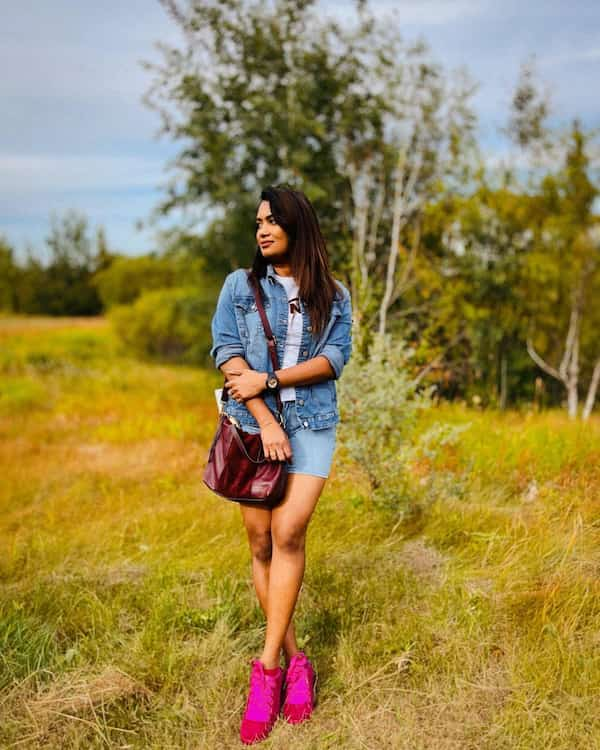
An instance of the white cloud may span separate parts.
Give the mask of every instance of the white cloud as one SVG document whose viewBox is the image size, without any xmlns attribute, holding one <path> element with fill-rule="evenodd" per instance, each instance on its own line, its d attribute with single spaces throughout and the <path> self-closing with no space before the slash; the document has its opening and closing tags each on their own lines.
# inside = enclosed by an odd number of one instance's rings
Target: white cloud
<svg viewBox="0 0 600 750">
<path fill-rule="evenodd" d="M 107 189 L 117 191 L 127 188 L 155 187 L 167 178 L 164 160 L 159 158 L 93 155 L 89 156 L 62 156 L 0 153 L 0 172 L 2 179 L 0 186 L 0 200 L 3 193 L 12 195 L 36 192 L 54 192 L 59 193 L 66 190 L 98 190 Z"/>
<path fill-rule="evenodd" d="M 174 174 L 165 165 L 183 147 L 166 136 L 156 140 L 161 118 L 141 103 L 155 75 L 138 64 L 144 58 L 160 64 L 163 58 L 154 45 L 157 40 L 180 47 L 180 30 L 157 0 L 105 0 L 101 4 L 90 0 L 22 0 L 8 4 L 0 25 L 0 103 L 0 232 L 8 228 L 11 237 L 25 238 L 30 228 L 32 239 L 41 238 L 51 210 L 75 206 L 106 226 L 110 238 L 114 233 L 120 246 L 133 251 L 146 244 L 132 228 L 136 218 L 145 218 L 161 197 L 160 187 Z M 581 115 L 593 125 L 599 122 L 600 110 L 594 87 L 599 73 L 600 50 L 597 31 L 600 20 L 600 6 L 591 0 L 535 0 L 526 4 L 518 0 L 493 3 L 489 0 L 368 0 L 373 15 L 395 20 L 406 40 L 424 35 L 435 58 L 450 66 L 465 64 L 482 85 L 473 102 L 481 120 L 480 132 L 483 146 L 493 151 L 502 140 L 494 130 L 506 117 L 520 61 L 537 52 L 541 76 L 553 84 L 557 114 L 563 117 Z M 348 0 L 320 0 L 315 7 L 316 14 L 333 15 L 343 24 L 354 15 L 355 3 Z M 502 157 L 498 154 L 490 159 L 498 165 Z"/>
</svg>

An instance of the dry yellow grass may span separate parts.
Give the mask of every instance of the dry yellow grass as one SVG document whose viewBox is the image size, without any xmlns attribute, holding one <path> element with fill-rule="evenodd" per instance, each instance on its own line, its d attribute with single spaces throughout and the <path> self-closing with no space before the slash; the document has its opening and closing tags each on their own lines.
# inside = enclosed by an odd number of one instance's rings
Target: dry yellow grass
<svg viewBox="0 0 600 750">
<path fill-rule="evenodd" d="M 201 471 L 216 420 L 212 388 L 219 384 L 218 373 L 140 363 L 121 356 L 103 320 L 20 320 L 0 319 L 0 472 L 0 678 L 0 746 L 24 748 L 239 748 L 238 727 L 245 698 L 249 664 L 264 637 L 264 621 L 252 591 L 248 550 L 237 506 L 213 496 L 201 483 Z M 600 421 L 596 415 L 586 426 L 571 423 L 563 414 L 482 413 L 446 405 L 425 417 L 472 423 L 456 446 L 413 468 L 416 486 L 434 470 L 444 469 L 450 478 L 417 516 L 402 525 L 373 510 L 356 467 L 345 464 L 341 451 L 309 532 L 307 571 L 296 615 L 299 634 L 319 671 L 319 705 L 311 723 L 296 728 L 279 723 L 263 748 L 437 750 L 592 749 L 600 746 L 597 706 L 600 688 Z"/>
</svg>

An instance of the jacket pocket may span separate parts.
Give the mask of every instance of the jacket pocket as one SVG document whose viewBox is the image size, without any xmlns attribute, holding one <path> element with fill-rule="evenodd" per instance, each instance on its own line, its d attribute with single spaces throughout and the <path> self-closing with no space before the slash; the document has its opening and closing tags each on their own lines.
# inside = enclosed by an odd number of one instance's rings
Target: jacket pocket
<svg viewBox="0 0 600 750">
<path fill-rule="evenodd" d="M 236 295 L 233 300 L 234 304 L 236 319 L 240 335 L 245 344 L 247 355 L 254 360 L 262 360 L 261 353 L 264 345 L 266 348 L 266 338 L 259 312 L 253 295 Z M 268 313 L 271 304 L 268 299 L 264 301 L 265 312 Z"/>
</svg>

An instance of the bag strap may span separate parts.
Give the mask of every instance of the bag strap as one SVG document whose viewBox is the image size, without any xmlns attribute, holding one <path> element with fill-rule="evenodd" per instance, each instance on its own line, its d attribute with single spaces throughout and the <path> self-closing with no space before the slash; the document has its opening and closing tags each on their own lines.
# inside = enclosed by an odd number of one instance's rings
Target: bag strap
<svg viewBox="0 0 600 750">
<path fill-rule="evenodd" d="M 249 271 L 247 275 L 249 283 L 254 294 L 256 304 L 267 340 L 268 347 L 273 369 L 273 371 L 279 369 L 279 364 L 276 346 L 276 341 L 274 336 L 263 305 L 262 298 L 258 281 L 253 272 Z M 280 422 L 283 426 L 283 407 L 279 390 L 275 393 Z"/>
<path fill-rule="evenodd" d="M 276 346 L 276 340 L 274 336 L 263 305 L 259 284 L 256 277 L 252 271 L 247 271 L 248 282 L 253 292 L 256 304 L 266 337 L 273 371 L 279 369 L 279 364 Z M 283 406 L 279 390 L 275 392 L 279 421 L 282 427 L 286 427 L 283 415 Z M 222 403 L 228 399 L 228 394 L 227 389 L 223 386 L 221 398 Z"/>
</svg>

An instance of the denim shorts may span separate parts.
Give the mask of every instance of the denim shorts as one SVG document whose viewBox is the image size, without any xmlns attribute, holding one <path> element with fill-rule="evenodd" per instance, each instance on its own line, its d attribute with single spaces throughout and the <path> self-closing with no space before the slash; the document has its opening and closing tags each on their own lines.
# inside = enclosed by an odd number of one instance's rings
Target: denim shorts
<svg viewBox="0 0 600 750">
<path fill-rule="evenodd" d="M 283 401 L 283 414 L 285 421 L 285 430 L 288 436 L 292 452 L 292 457 L 288 463 L 288 473 L 302 473 L 328 478 L 336 443 L 336 425 L 326 428 L 316 430 L 304 427 L 297 414 L 295 401 Z"/>
</svg>

